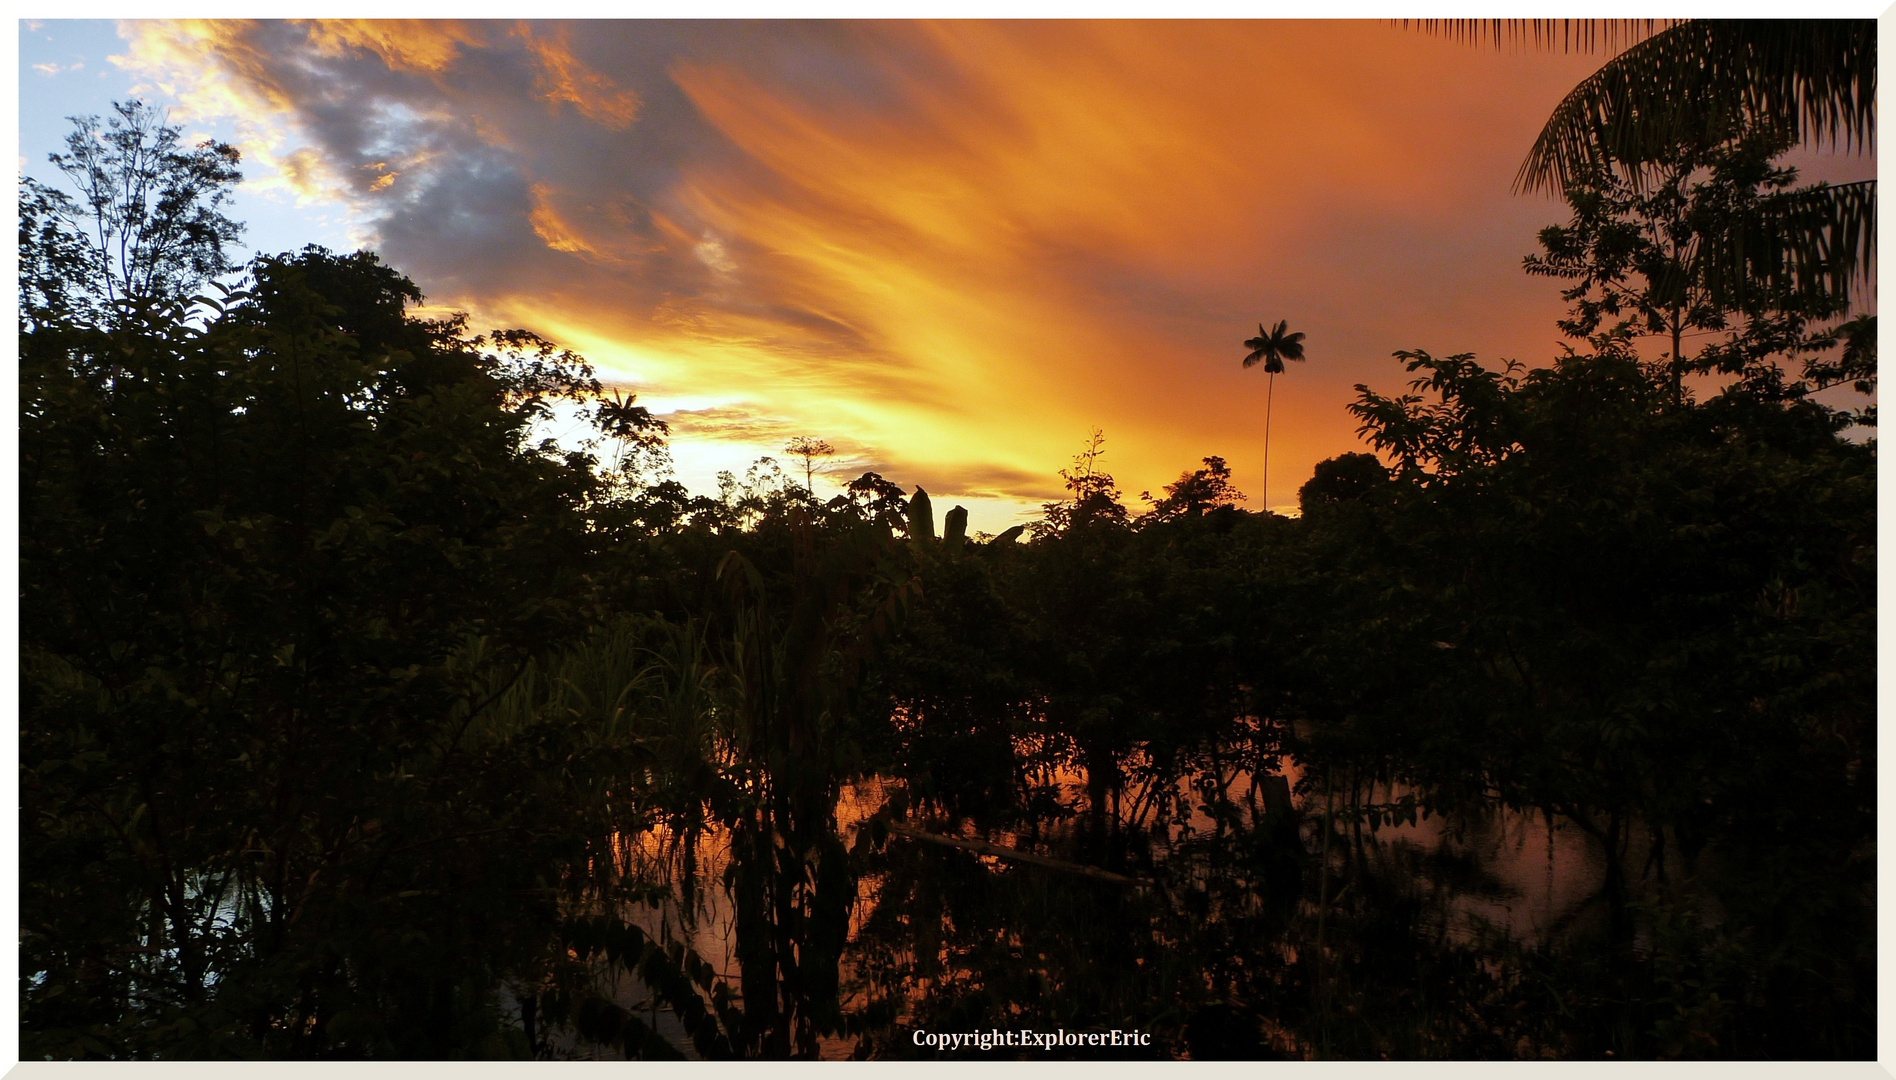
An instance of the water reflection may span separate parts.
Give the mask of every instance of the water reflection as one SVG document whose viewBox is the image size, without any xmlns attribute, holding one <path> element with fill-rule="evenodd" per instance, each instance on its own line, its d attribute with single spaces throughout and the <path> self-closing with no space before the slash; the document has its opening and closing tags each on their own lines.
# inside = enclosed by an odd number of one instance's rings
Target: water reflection
<svg viewBox="0 0 1896 1080">
<path fill-rule="evenodd" d="M 1006 827 L 977 830 L 971 821 L 909 807 L 902 782 L 873 776 L 843 786 L 834 811 L 833 832 L 853 858 L 854 892 L 835 986 L 844 1024 L 816 1039 L 816 1057 L 914 1056 L 906 1032 L 1001 1027 L 1096 1029 L 1108 1021 L 1168 1031 L 1153 1056 L 1309 1057 L 1311 1025 L 1323 1027 L 1372 947 L 1377 934 L 1401 933 L 1454 945 L 1491 947 L 1497 939 L 1524 949 L 1598 923 L 1604 862 L 1587 837 L 1569 825 L 1522 813 L 1390 821 L 1348 807 L 1401 805 L 1411 791 L 1371 784 L 1348 797 L 1332 794 L 1328 873 L 1322 870 L 1324 797 L 1291 763 L 1284 773 L 1255 776 L 1241 770 L 1152 782 L 1108 808 L 1110 842 L 1093 830 L 1084 775 L 1052 769 L 1032 785 L 1059 805 Z M 684 943 L 743 999 L 731 831 L 715 824 L 693 831 L 656 828 L 616 844 L 623 873 L 664 886 L 652 901 L 620 912 L 655 941 Z M 637 1013 L 684 1057 L 698 1056 L 683 1026 L 640 979 L 620 969 L 608 991 L 617 1006 Z M 621 1049 L 567 1038 L 548 1047 L 557 1056 L 619 1059 Z M 1406 912 L 1401 927 L 1377 925 L 1371 910 Z M 1344 934 L 1365 938 L 1343 951 L 1337 942 Z"/>
</svg>

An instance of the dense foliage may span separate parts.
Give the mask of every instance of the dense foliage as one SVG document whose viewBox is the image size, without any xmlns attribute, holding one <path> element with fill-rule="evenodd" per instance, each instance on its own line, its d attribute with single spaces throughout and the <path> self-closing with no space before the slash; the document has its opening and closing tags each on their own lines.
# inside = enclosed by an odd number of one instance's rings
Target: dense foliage
<svg viewBox="0 0 1896 1080">
<path fill-rule="evenodd" d="M 372 256 L 311 249 L 258 261 L 193 304 L 231 233 L 211 226 L 105 286 L 67 226 L 83 210 L 23 189 L 21 537 L 21 1043 L 26 1057 L 914 1056 L 913 1029 L 1149 1030 L 1149 1057 L 1867 1057 L 1874 1050 L 1875 414 L 1823 402 L 1874 378 L 1873 324 L 1767 249 L 1751 249 L 1743 294 L 1687 269 L 1740 219 L 1772 214 L 1795 178 L 1770 163 L 1779 144 L 1744 141 L 1645 193 L 1584 177 L 1531 268 L 1573 281 L 1569 353 L 1538 369 L 1405 352 L 1409 393 L 1361 389 L 1352 407 L 1369 450 L 1319 464 L 1295 518 L 1245 510 L 1220 457 L 1128 506 L 1096 432 L 1038 521 L 991 538 L 874 473 L 824 501 L 769 464 L 698 497 L 653 470 L 665 428 L 630 399 L 603 395 L 583 361 L 528 333 L 416 318 L 417 287 Z M 1508 893 L 1467 837 L 1525 825 L 1584 837 L 1580 900 L 1552 927 L 1482 923 L 1468 903 Z M 536 425 L 555 408 L 576 410 L 597 433 L 586 450 L 539 440 Z M 233 159 L 180 152 L 157 130 L 179 184 Z M 1724 335 L 1685 358 L 1685 330 Z"/>
</svg>

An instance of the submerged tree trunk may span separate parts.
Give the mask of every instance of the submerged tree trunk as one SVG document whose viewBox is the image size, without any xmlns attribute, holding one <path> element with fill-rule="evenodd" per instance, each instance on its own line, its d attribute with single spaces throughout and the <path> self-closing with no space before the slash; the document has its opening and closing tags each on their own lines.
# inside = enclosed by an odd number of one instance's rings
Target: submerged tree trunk
<svg viewBox="0 0 1896 1080">
<path fill-rule="evenodd" d="M 1608 906 L 1608 937 L 1616 946 L 1630 939 L 1629 901 L 1622 846 L 1627 824 L 1619 808 L 1609 810 L 1606 825 L 1602 828 L 1577 806 L 1564 811 L 1564 816 L 1573 821 L 1587 834 L 1601 845 L 1604 856 L 1604 875 L 1600 895 Z"/>
<path fill-rule="evenodd" d="M 1361 780 L 1357 770 L 1352 769 L 1352 773 L 1349 802 L 1351 814 L 1350 824 L 1352 835 L 1352 879 L 1359 879 L 1363 876 L 1365 865 L 1361 807 L 1363 800 L 1361 796 Z M 1373 795 L 1373 779 L 1369 788 Z"/>
<path fill-rule="evenodd" d="M 1326 939 L 1331 838 L 1333 830 L 1333 771 L 1326 767 L 1325 808 L 1322 823 L 1316 950 L 1319 1003 L 1320 1058 L 1329 1058 L 1329 972 L 1326 949 Z"/>
<path fill-rule="evenodd" d="M 1107 853 L 1109 840 L 1116 832 L 1116 813 L 1112 813 L 1111 801 L 1118 786 L 1117 765 L 1112 752 L 1095 744 L 1084 751 L 1089 807 L 1089 824 L 1094 843 L 1098 845 L 1094 854 L 1101 856 Z"/>
</svg>

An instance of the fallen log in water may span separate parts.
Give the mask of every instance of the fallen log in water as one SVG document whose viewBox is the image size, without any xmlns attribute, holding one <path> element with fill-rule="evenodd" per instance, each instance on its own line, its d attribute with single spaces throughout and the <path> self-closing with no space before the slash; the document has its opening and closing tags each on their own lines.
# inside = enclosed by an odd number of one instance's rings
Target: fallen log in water
<svg viewBox="0 0 1896 1080">
<path fill-rule="evenodd" d="M 945 836 L 890 822 L 888 828 L 891 833 L 923 841 L 1076 874 L 1109 883 L 1147 887 L 1152 884 L 1149 880 L 1118 874 L 1091 866 L 1069 862 L 1051 857 L 976 840 Z"/>
</svg>

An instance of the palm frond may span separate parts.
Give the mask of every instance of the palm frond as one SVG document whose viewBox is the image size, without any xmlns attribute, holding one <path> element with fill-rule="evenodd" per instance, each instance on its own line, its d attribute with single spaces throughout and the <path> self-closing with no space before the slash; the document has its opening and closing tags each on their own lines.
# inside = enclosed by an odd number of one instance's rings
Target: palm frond
<svg viewBox="0 0 1896 1080">
<path fill-rule="evenodd" d="M 1252 351 L 1243 359 L 1243 367 L 1248 369 L 1253 366 L 1261 359 L 1265 358 L 1270 349 L 1271 341 L 1268 333 L 1260 322 L 1258 328 L 1259 336 L 1244 341 L 1243 346 Z"/>
<path fill-rule="evenodd" d="M 1506 43 L 1511 46 L 1567 52 L 1616 52 L 1634 45 L 1682 21 L 1674 19 L 1395 19 L 1402 27 L 1475 45 L 1492 44 L 1497 51 Z"/>
<path fill-rule="evenodd" d="M 1797 141 L 1864 151 L 1875 137 L 1875 24 L 1872 20 L 1693 20 L 1665 28 L 1617 55 L 1567 95 L 1545 125 L 1516 178 L 1517 190 L 1560 190 L 1592 168 L 1618 167 L 1637 183 L 1646 167 L 1675 155 L 1680 146 L 1713 145 L 1748 127 L 1781 131 Z"/>
<path fill-rule="evenodd" d="M 1698 251 L 1696 273 L 1717 303 L 1744 303 L 1744 290 L 1758 282 L 1777 292 L 1826 294 L 1847 301 L 1853 286 L 1867 283 L 1874 264 L 1876 216 L 1875 180 L 1831 186 L 1824 185 L 1788 192 L 1765 201 L 1758 216 L 1721 232 Z"/>
</svg>

